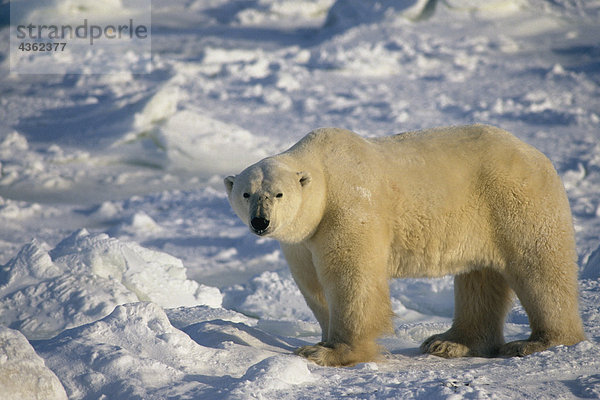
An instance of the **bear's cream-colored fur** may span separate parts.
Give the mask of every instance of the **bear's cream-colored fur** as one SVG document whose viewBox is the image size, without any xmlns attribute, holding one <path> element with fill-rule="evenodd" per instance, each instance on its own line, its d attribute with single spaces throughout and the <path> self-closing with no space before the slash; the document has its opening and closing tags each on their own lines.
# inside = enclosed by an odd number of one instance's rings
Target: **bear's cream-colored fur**
<svg viewBox="0 0 600 400">
<path fill-rule="evenodd" d="M 393 328 L 388 283 L 389 278 L 455 276 L 455 314 L 452 327 L 446 332 L 429 337 L 420 347 L 423 352 L 444 357 L 477 356 L 523 356 L 558 344 L 571 345 L 585 340 L 578 305 L 576 254 L 570 209 L 563 186 L 551 163 L 543 154 L 503 130 L 483 125 L 433 129 L 368 140 L 347 130 L 328 128 L 314 130 L 287 151 L 254 164 L 236 176 L 224 178 L 232 208 L 254 233 L 278 240 L 297 284 L 322 327 L 322 342 L 298 349 L 296 353 L 322 365 L 343 366 L 376 359 L 379 349 L 375 339 Z M 505 343 L 503 335 L 504 319 L 511 305 L 514 290 L 530 318 L 531 334 L 529 339 Z"/>
</svg>

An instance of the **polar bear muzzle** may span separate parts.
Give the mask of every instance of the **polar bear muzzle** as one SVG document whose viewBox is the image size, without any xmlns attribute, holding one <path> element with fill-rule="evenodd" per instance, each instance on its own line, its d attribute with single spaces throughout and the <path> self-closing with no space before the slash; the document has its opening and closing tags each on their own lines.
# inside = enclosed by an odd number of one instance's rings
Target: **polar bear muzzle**
<svg viewBox="0 0 600 400">
<path fill-rule="evenodd" d="M 271 232 L 274 228 L 270 220 L 273 204 L 272 196 L 264 192 L 250 197 L 249 218 L 249 226 L 252 232 L 260 236 L 263 236 Z"/>
<path fill-rule="evenodd" d="M 251 220 L 251 226 L 254 232 L 259 235 L 263 235 L 267 232 L 266 231 L 269 226 L 270 222 L 269 220 L 263 217 L 253 217 Z"/>
</svg>

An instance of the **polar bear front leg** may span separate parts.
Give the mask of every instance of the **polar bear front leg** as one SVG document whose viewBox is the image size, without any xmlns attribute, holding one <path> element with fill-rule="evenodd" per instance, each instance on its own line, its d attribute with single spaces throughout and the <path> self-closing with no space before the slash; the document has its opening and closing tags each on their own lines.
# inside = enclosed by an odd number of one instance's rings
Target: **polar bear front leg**
<svg viewBox="0 0 600 400">
<path fill-rule="evenodd" d="M 373 248 L 361 252 L 358 248 L 347 249 L 330 253 L 328 257 L 321 258 L 317 270 L 320 281 L 323 287 L 329 308 L 329 328 L 326 340 L 318 344 L 300 348 L 295 353 L 311 360 L 320 365 L 329 366 L 349 366 L 374 360 L 379 352 L 379 347 L 375 341 L 378 336 L 392 329 L 391 319 L 392 315 L 387 276 L 387 251 L 379 251 Z"/>
<path fill-rule="evenodd" d="M 315 267 L 312 260 L 312 253 L 304 246 L 300 244 L 293 245 L 289 244 L 281 243 L 281 248 L 287 261 L 292 275 L 307 304 L 315 316 L 322 330 L 322 341 L 327 341 L 329 326 L 329 310 L 323 289 L 319 281 Z"/>
</svg>

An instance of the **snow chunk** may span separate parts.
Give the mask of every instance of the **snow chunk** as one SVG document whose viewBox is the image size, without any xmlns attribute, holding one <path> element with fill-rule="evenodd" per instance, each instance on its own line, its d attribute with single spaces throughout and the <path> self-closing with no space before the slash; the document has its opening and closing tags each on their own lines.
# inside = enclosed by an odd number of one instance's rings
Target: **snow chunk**
<svg viewBox="0 0 600 400">
<path fill-rule="evenodd" d="M 0 187 L 5 187 L 14 190 L 15 186 L 32 187 L 40 191 L 64 190 L 72 187 L 73 183 L 77 181 L 88 167 L 79 163 L 90 161 L 90 154 L 81 150 L 77 150 L 65 152 L 62 148 L 55 144 L 50 146 L 43 151 L 32 149 L 26 137 L 18 132 L 14 131 L 0 140 L 0 158 L 2 162 L 0 166 Z M 78 168 L 73 168 L 73 164 L 79 164 Z"/>
<path fill-rule="evenodd" d="M 38 215 L 42 213 L 42 208 L 40 204 L 14 200 L 6 199 L 0 197 L 0 218 L 2 218 L 17 221 L 22 220 Z"/>
<path fill-rule="evenodd" d="M 5 151 L 24 151 L 29 150 L 29 145 L 27 139 L 22 135 L 15 131 L 10 132 L 0 143 L 0 150 L 4 152 Z"/>
<path fill-rule="evenodd" d="M 275 26 L 287 29 L 316 26 L 320 25 L 324 20 L 327 14 L 327 11 L 333 2 L 333 0 L 258 0 L 255 7 L 247 8 L 243 9 L 235 15 L 235 20 L 239 25 L 246 26 Z"/>
<path fill-rule="evenodd" d="M 269 147 L 265 138 L 253 135 L 246 130 L 234 125 L 223 122 L 193 110 L 182 110 L 174 115 L 156 134 L 156 139 L 166 150 L 169 161 L 173 167 L 216 173 L 222 173 L 230 170 L 236 166 L 242 166 L 255 161 L 267 155 L 264 149 Z"/>
<path fill-rule="evenodd" d="M 588 259 L 586 264 L 581 273 L 581 279 L 596 279 L 600 278 L 600 245 L 596 250 L 592 252 Z"/>
<path fill-rule="evenodd" d="M 247 381 L 252 381 L 265 380 L 265 378 L 271 378 L 266 380 L 278 381 L 286 385 L 298 384 L 308 382 L 314 379 L 309 371 L 306 360 L 299 357 L 289 356 L 284 357 L 280 356 L 274 356 L 266 359 L 248 369 L 243 379 Z"/>
<path fill-rule="evenodd" d="M 35 342 L 34 347 L 61 380 L 70 399 L 97 397 L 102 393 L 108 398 L 134 398 L 153 399 L 176 398 L 233 398 L 237 396 L 223 397 L 232 390 L 248 388 L 262 392 L 291 387 L 314 379 L 308 368 L 306 360 L 288 353 L 300 343 L 289 343 L 293 339 L 278 338 L 246 325 L 212 318 L 231 313 L 227 311 L 198 307 L 176 310 L 174 317 L 199 321 L 182 331 L 172 326 L 165 312 L 155 303 L 140 302 L 117 306 L 113 312 L 101 320 L 66 331 L 52 339 Z M 240 392 L 240 398 L 246 398 L 249 392 Z"/>
<path fill-rule="evenodd" d="M 218 288 L 208 287 L 187 279 L 185 268 L 180 260 L 167 254 L 147 249 L 135 243 L 122 241 L 109 237 L 105 234 L 91 234 L 84 230 L 80 230 L 62 241 L 49 253 L 35 240 L 23 247 L 19 253 L 0 270 L 0 322 L 20 330 L 29 338 L 47 338 L 66 328 L 80 325 L 106 316 L 116 305 L 137 301 L 152 301 L 164 307 L 188 306 L 202 304 L 218 308 L 223 300 Z"/>
<path fill-rule="evenodd" d="M 67 331 L 53 339 L 35 344 L 37 350 L 64 383 L 70 399 L 83 398 L 92 393 L 101 393 L 110 398 L 142 398 L 147 399 L 176 398 L 184 392 L 190 398 L 202 398 L 201 392 L 207 385 L 187 379 L 193 375 L 206 375 L 221 372 L 221 368 L 215 368 L 216 350 L 205 348 L 197 344 L 186 334 L 172 327 L 165 313 L 158 305 L 151 303 L 137 303 L 119 306 L 108 316 L 99 321 Z"/>
<path fill-rule="evenodd" d="M 170 85 L 166 85 L 156 92 L 152 98 L 147 103 L 142 111 L 134 115 L 134 126 L 139 129 L 149 129 L 155 123 L 165 120 L 174 114 L 177 110 L 178 105 L 181 101 L 185 100 L 185 96 L 178 87 Z"/>
<path fill-rule="evenodd" d="M 126 219 L 124 223 L 109 231 L 111 235 L 119 237 L 126 236 L 134 236 L 138 235 L 143 237 L 153 233 L 157 233 L 162 231 L 162 227 L 153 220 L 149 215 L 142 211 L 138 211 Z"/>
<path fill-rule="evenodd" d="M 109 219 L 115 218 L 123 210 L 113 202 L 109 201 L 105 201 L 96 208 L 93 211 L 91 215 L 98 218 Z"/>
<path fill-rule="evenodd" d="M 52 258 L 74 266 L 80 265 L 84 269 L 104 278 L 119 280 L 123 285 L 136 294 L 139 300 L 153 301 L 165 307 L 204 304 L 218 308 L 221 304 L 221 295 L 218 289 L 200 285 L 194 281 L 187 280 L 185 268 L 180 260 L 167 254 L 145 248 L 133 242 L 127 242 L 108 237 L 106 234 L 90 234 L 85 230 L 81 230 L 62 241 L 51 253 Z"/>
<path fill-rule="evenodd" d="M 9 261 L 0 271 L 0 293 L 5 293 L 10 286 L 13 289 L 23 286 L 29 281 L 49 279 L 58 276 L 61 272 L 59 268 L 54 265 L 49 255 L 44 249 L 45 246 L 39 243 L 35 239 L 31 242 L 23 246 L 15 258 Z"/>
<path fill-rule="evenodd" d="M 180 99 L 174 90 L 167 95 L 158 92 L 142 112 L 136 115 L 136 129 L 143 131 L 129 134 L 114 145 L 115 149 L 125 152 L 125 157 L 133 157 L 130 162 L 178 171 L 185 170 L 206 176 L 227 173 L 234 169 L 241 169 L 247 165 L 267 156 L 273 149 L 269 140 L 262 136 L 253 134 L 239 126 L 210 117 L 202 109 L 186 109 L 178 110 L 176 104 Z"/>
<path fill-rule="evenodd" d="M 67 399 L 64 388 L 54 373 L 44 365 L 44 360 L 37 355 L 27 340 L 20 332 L 0 326 L 0 391 L 3 400 L 42 399 L 52 400 L 57 399 Z"/>
<path fill-rule="evenodd" d="M 251 326 L 256 324 L 256 320 L 250 318 L 240 313 L 222 308 L 214 308 L 206 306 L 197 306 L 193 307 L 181 307 L 165 310 L 172 325 L 178 329 L 182 329 L 191 325 L 206 321 L 218 320 L 236 323 L 242 323 L 246 325 Z"/>
<path fill-rule="evenodd" d="M 238 388 L 231 393 L 234 395 L 242 395 L 246 393 L 251 393 L 258 398 L 268 398 L 269 392 L 273 391 L 286 389 L 293 385 L 301 384 L 314 381 L 315 377 L 310 372 L 307 365 L 307 360 L 294 356 L 272 356 L 250 367 L 244 376 Z"/>
</svg>

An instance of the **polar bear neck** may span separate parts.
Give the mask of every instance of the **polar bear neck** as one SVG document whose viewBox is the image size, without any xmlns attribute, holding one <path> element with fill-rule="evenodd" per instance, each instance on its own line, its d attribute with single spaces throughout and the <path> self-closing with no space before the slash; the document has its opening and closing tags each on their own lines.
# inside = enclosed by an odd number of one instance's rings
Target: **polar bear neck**
<svg viewBox="0 0 600 400">
<path fill-rule="evenodd" d="M 325 208 L 327 195 L 326 182 L 319 160 L 309 157 L 305 157 L 301 154 L 288 151 L 276 156 L 272 157 L 272 161 L 285 166 L 285 168 L 292 169 L 300 176 L 307 173 L 310 177 L 310 182 L 303 186 L 302 191 L 302 205 L 295 217 L 277 232 L 274 233 L 272 237 L 278 241 L 290 244 L 303 242 L 312 237 L 316 231 L 323 216 Z"/>
</svg>

